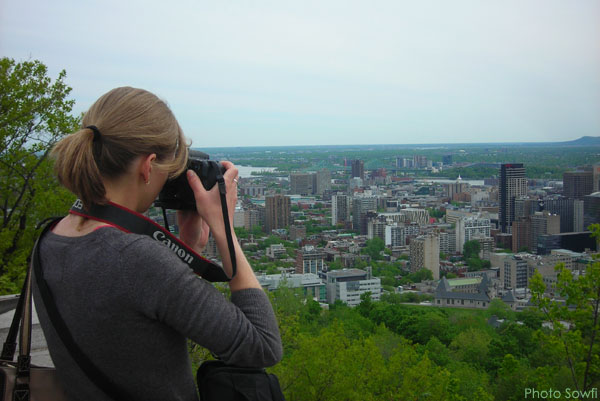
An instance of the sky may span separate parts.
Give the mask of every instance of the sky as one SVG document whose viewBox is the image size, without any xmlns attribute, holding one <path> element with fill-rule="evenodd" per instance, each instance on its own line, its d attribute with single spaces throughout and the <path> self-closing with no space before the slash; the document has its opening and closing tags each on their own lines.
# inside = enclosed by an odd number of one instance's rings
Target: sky
<svg viewBox="0 0 600 401">
<path fill-rule="evenodd" d="M 38 59 L 48 66 L 52 79 L 64 68 L 77 113 L 85 112 L 99 96 L 117 86 L 132 86 L 147 89 L 167 101 L 194 147 L 383 144 L 410 144 L 568 141 L 584 136 L 600 136 L 600 0 L 427 0 L 411 1 L 295 0 L 198 1 L 112 0 L 0 0 L 0 56 L 20 61 Z"/>
</svg>

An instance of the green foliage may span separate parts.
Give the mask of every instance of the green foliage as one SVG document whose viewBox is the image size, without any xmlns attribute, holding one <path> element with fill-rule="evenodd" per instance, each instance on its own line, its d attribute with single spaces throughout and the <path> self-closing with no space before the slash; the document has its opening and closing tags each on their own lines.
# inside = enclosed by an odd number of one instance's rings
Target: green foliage
<svg viewBox="0 0 600 401">
<path fill-rule="evenodd" d="M 581 392 L 599 386 L 600 380 L 600 260 L 596 259 L 593 263 L 589 264 L 584 274 L 576 276 L 562 264 L 556 266 L 557 275 L 556 292 L 565 299 L 565 303 L 558 301 L 545 295 L 546 286 L 541 275 L 536 271 L 530 283 L 530 287 L 532 294 L 532 301 L 552 325 L 552 329 L 547 333 L 541 333 L 542 338 L 548 342 L 556 341 L 562 345 L 565 360 L 571 374 L 572 386 Z M 600 224 L 595 224 L 589 227 L 596 239 L 600 239 Z"/>
<path fill-rule="evenodd" d="M 33 245 L 36 234 L 35 227 L 39 222 L 48 217 L 65 214 L 75 197 L 60 187 L 53 176 L 51 163 L 48 158 L 51 147 L 64 135 L 75 130 L 80 120 L 70 115 L 74 101 L 66 99 L 71 90 L 63 81 L 67 73 L 61 71 L 54 83 L 47 75 L 47 67 L 39 61 L 27 61 L 18 63 L 8 58 L 0 58 L 0 178 L 0 263 L 0 294 L 14 293 L 19 291 L 25 272 L 26 259 Z"/>
<path fill-rule="evenodd" d="M 463 256 L 466 261 L 470 258 L 478 258 L 479 253 L 481 249 L 480 243 L 476 240 L 469 240 L 471 241 L 466 241 L 463 247 Z"/>
<path fill-rule="evenodd" d="M 379 260 L 382 258 L 380 252 L 384 250 L 385 244 L 382 239 L 378 237 L 374 237 L 374 238 L 366 241 L 366 246 L 361 251 L 361 253 L 368 254 L 372 260 Z"/>
</svg>

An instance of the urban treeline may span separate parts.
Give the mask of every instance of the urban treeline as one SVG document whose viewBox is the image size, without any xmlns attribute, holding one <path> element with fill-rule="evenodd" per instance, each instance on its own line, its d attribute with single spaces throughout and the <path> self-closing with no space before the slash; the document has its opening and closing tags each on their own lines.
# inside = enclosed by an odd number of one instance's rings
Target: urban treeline
<svg viewBox="0 0 600 401">
<path fill-rule="evenodd" d="M 583 146 L 540 146 L 470 145 L 425 149 L 399 146 L 243 149 L 208 149 L 212 159 L 228 159 L 243 165 L 278 169 L 240 180 L 240 199 L 234 224 L 239 238 L 278 314 L 285 350 L 284 361 L 275 367 L 289 400 L 388 400 L 427 399 L 450 400 L 523 400 L 525 388 L 590 390 L 599 386 L 600 368 L 598 344 L 600 281 L 596 242 L 600 217 L 598 166 L 600 147 L 591 140 Z M 2 57 L 0 61 L 0 160 L 2 225 L 0 229 L 0 290 L 3 294 L 18 293 L 38 222 L 49 216 L 65 214 L 74 197 L 56 184 L 47 152 L 60 137 L 73 131 L 80 119 L 71 115 L 72 105 L 62 71 L 53 82 L 39 61 L 20 62 Z M 209 355 L 194 345 L 190 348 L 195 364 Z M 206 255 L 217 258 L 215 246 L 209 242 Z M 433 177 L 451 178 L 448 183 L 425 181 Z M 485 179 L 472 185 L 466 179 Z M 162 215 L 150 214 L 161 222 Z"/>
</svg>

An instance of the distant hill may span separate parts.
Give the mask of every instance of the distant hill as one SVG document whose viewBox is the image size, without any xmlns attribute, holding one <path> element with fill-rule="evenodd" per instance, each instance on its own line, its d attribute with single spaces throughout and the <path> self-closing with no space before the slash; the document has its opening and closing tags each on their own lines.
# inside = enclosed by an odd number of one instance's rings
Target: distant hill
<svg viewBox="0 0 600 401">
<path fill-rule="evenodd" d="M 595 137 L 589 136 L 584 136 L 580 138 L 572 141 L 569 141 L 556 143 L 557 145 L 568 146 L 600 146 L 600 136 Z"/>
</svg>

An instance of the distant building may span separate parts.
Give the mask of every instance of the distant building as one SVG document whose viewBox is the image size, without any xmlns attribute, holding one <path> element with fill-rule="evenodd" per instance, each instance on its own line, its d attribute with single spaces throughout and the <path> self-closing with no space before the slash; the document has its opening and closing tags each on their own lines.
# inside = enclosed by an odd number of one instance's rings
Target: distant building
<svg viewBox="0 0 600 401">
<path fill-rule="evenodd" d="M 267 258 L 268 257 L 272 259 L 278 259 L 287 256 L 287 251 L 285 247 L 281 243 L 279 244 L 273 244 L 268 247 L 266 251 Z"/>
<path fill-rule="evenodd" d="M 297 274 L 281 273 L 283 274 L 263 275 L 257 275 L 257 279 L 263 288 L 268 291 L 273 291 L 284 285 L 290 288 L 302 288 L 304 294 L 319 302 L 327 302 L 326 284 L 320 279 L 318 275 L 310 273 L 304 274 Z"/>
<path fill-rule="evenodd" d="M 600 192 L 596 192 L 594 193 L 583 197 L 584 203 L 584 229 L 586 229 L 592 224 L 596 223 L 600 223 Z"/>
<path fill-rule="evenodd" d="M 530 275 L 527 261 L 521 257 L 513 255 L 504 259 L 503 263 L 500 267 L 500 278 L 502 286 L 505 289 L 527 288 Z"/>
<path fill-rule="evenodd" d="M 413 239 L 410 243 L 410 253 L 411 271 L 414 272 L 424 268 L 432 271 L 433 277 L 435 280 L 439 280 L 439 265 L 440 267 L 439 258 L 440 249 L 439 236 L 432 234 L 428 234 Z"/>
<path fill-rule="evenodd" d="M 308 195 L 313 194 L 313 188 L 314 174 L 306 173 L 290 173 L 290 193 L 300 195 Z"/>
<path fill-rule="evenodd" d="M 358 269 L 344 269 L 340 270 L 329 271 L 325 274 L 327 290 L 327 299 L 328 303 L 333 304 L 337 299 L 343 302 L 350 306 L 354 306 L 359 305 L 361 301 L 360 296 L 366 292 L 370 292 L 372 301 L 379 301 L 381 293 L 381 283 L 380 278 L 372 277 L 370 271 L 365 271 Z"/>
<path fill-rule="evenodd" d="M 499 213 L 499 220 L 500 228 L 503 233 L 510 233 L 512 223 L 515 219 L 515 199 L 527 195 L 527 180 L 525 176 L 525 169 L 521 163 L 514 163 L 512 164 L 502 164 L 500 170 L 499 195 L 500 208 Z"/>
<path fill-rule="evenodd" d="M 346 195 L 339 194 L 332 196 L 332 217 L 331 224 L 334 226 L 338 224 L 345 223 L 350 221 L 350 197 Z"/>
<path fill-rule="evenodd" d="M 442 307 L 456 307 L 465 308 L 486 309 L 489 305 L 491 300 L 489 294 L 491 284 L 486 274 L 479 278 L 455 279 L 448 280 L 446 277 L 442 277 L 434 294 L 434 305 Z"/>
<path fill-rule="evenodd" d="M 291 221 L 291 201 L 289 196 L 279 195 L 274 195 L 265 197 L 265 229 L 268 235 L 274 229 L 285 228 L 289 226 Z"/>
<path fill-rule="evenodd" d="M 306 245 L 297 251 L 296 264 L 296 273 L 300 274 L 309 273 L 317 274 L 322 271 L 325 265 L 324 264 L 325 253 L 320 249 L 318 249 L 311 245 Z"/>
<path fill-rule="evenodd" d="M 326 169 L 322 169 L 315 174 L 313 189 L 313 193 L 319 195 L 323 195 L 326 191 L 331 190 L 331 172 Z"/>
<path fill-rule="evenodd" d="M 351 176 L 353 177 L 357 177 L 362 179 L 366 178 L 364 176 L 364 162 L 361 160 L 352 160 L 351 165 Z"/>
<path fill-rule="evenodd" d="M 577 199 L 583 199 L 584 196 L 593 193 L 594 189 L 593 170 L 583 171 L 565 172 L 563 175 L 563 193 L 565 197 Z"/>
<path fill-rule="evenodd" d="M 244 228 L 250 232 L 254 227 L 263 227 L 265 222 L 265 208 L 258 205 L 257 207 L 246 209 L 244 213 Z"/>
<path fill-rule="evenodd" d="M 591 232 L 587 231 L 588 232 L 583 232 L 565 233 L 549 235 L 542 235 L 538 237 L 537 252 L 540 255 L 545 255 L 551 253 L 552 250 L 560 249 L 564 249 L 576 252 L 585 252 L 587 249 L 592 251 L 597 249 L 596 240 L 591 236 Z"/>
<path fill-rule="evenodd" d="M 454 196 L 460 194 L 465 193 L 468 191 L 469 185 L 468 183 L 462 181 L 462 179 L 459 174 L 459 176 L 457 179 L 454 183 L 445 184 L 445 190 L 447 195 L 450 199 L 454 199 Z"/>
<path fill-rule="evenodd" d="M 444 166 L 448 166 L 452 164 L 453 162 L 453 155 L 451 154 L 447 154 L 442 156 L 442 161 Z"/>
<path fill-rule="evenodd" d="M 491 233 L 491 223 L 489 218 L 485 218 L 478 216 L 474 217 L 462 218 L 456 222 L 456 251 L 462 252 L 465 242 L 482 237 L 490 237 Z"/>
<path fill-rule="evenodd" d="M 375 212 L 377 209 L 377 198 L 372 196 L 366 197 L 360 197 L 356 196 L 353 198 L 352 215 L 353 229 L 358 231 L 362 235 L 367 235 L 367 220 L 366 215 L 368 211 Z"/>
<path fill-rule="evenodd" d="M 293 241 L 300 240 L 306 238 L 306 226 L 302 225 L 291 225 L 289 230 L 290 238 Z"/>
</svg>

